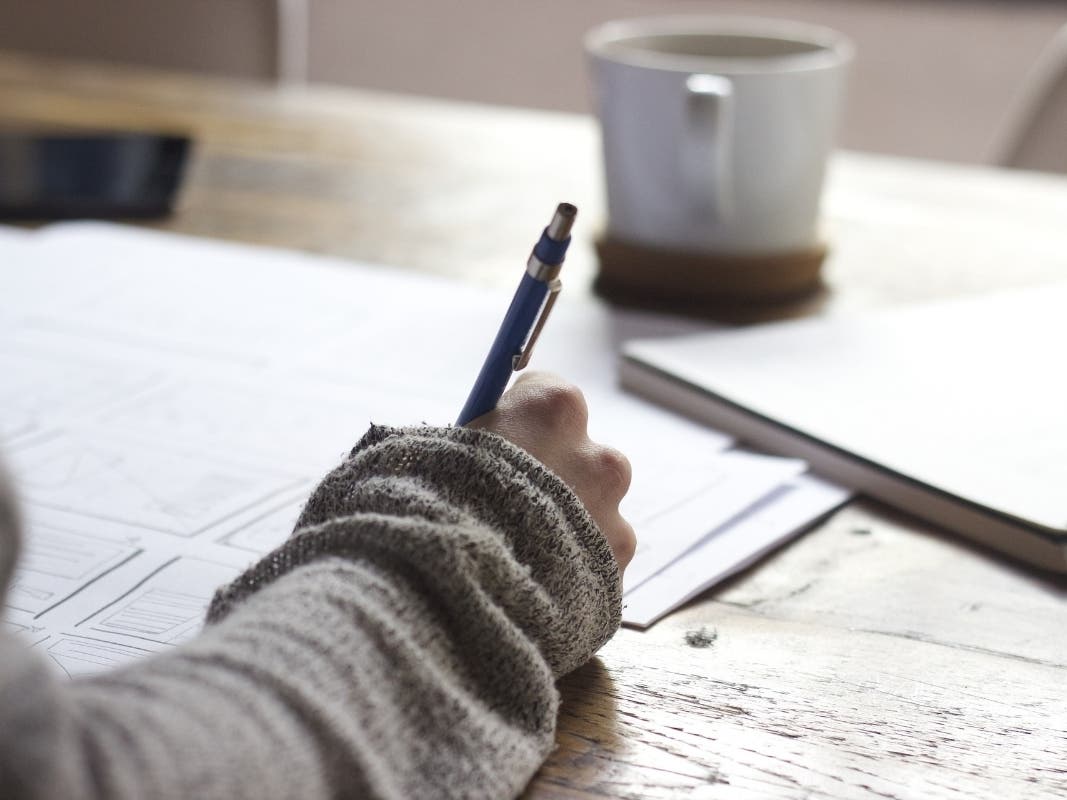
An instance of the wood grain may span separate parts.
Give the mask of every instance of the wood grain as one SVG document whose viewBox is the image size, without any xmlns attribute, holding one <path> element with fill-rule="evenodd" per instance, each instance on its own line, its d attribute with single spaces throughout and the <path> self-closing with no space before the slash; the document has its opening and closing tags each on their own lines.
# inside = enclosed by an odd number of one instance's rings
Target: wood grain
<svg viewBox="0 0 1067 800">
<path fill-rule="evenodd" d="M 528 798 L 858 798 L 1063 797 L 1067 786 L 1067 582 L 1033 573 L 865 500 L 853 503 L 817 529 L 644 633 L 624 629 L 592 662 L 563 680 L 558 747 L 526 792 Z M 563 198 L 579 205 L 582 217 L 568 266 L 568 292 L 587 290 L 597 270 L 592 242 L 604 223 L 596 126 L 585 117 L 475 106 L 326 88 L 278 89 L 238 82 L 112 69 L 0 55 L 0 125 L 7 127 L 126 127 L 190 131 L 197 140 L 196 154 L 178 213 L 157 228 L 364 259 L 500 286 L 512 283 L 515 261 L 529 249 L 530 226 Z M 1067 181 L 1061 178 L 845 153 L 833 163 L 826 199 L 827 290 L 812 300 L 776 309 L 772 315 L 833 314 L 1067 278 Z M 687 646 L 686 633 L 702 630 L 718 635 L 708 648 Z"/>
</svg>

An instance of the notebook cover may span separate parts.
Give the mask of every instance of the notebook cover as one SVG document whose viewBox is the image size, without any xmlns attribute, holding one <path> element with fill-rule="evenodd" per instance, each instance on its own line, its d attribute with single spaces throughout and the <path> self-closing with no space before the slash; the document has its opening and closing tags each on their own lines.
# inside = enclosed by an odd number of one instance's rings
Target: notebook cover
<svg viewBox="0 0 1067 800">
<path fill-rule="evenodd" d="M 1045 568 L 1067 571 L 1067 361 L 1067 283 L 910 307 L 862 316 L 811 319 L 737 331 L 706 333 L 671 339 L 633 341 L 624 347 L 621 377 L 624 386 L 697 417 L 770 451 L 807 458 L 816 472 Z"/>
</svg>

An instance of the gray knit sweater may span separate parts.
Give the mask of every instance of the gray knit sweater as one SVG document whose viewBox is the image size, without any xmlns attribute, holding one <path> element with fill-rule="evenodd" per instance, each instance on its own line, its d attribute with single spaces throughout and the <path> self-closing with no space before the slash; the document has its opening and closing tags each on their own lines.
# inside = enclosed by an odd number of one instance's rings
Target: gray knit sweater
<svg viewBox="0 0 1067 800">
<path fill-rule="evenodd" d="M 9 636 L 0 637 L 0 793 L 5 798 L 376 798 L 515 797 L 552 748 L 558 699 L 553 680 L 586 661 L 618 629 L 621 579 L 608 544 L 571 490 L 525 452 L 492 433 L 462 429 L 373 429 L 313 493 L 289 541 L 215 596 L 203 634 L 173 651 L 94 678 L 65 682 L 52 677 L 40 657 Z M 0 479 L 0 587 L 6 592 L 17 542 L 14 508 Z"/>
</svg>

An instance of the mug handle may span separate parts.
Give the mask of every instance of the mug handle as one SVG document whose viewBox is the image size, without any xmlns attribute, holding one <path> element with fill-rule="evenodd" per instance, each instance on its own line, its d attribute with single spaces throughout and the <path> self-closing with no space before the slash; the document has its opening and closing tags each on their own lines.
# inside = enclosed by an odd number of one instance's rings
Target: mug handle
<svg viewBox="0 0 1067 800">
<path fill-rule="evenodd" d="M 731 195 L 730 153 L 733 123 L 733 89 L 731 80 L 722 76 L 706 74 L 692 74 L 686 81 L 687 104 L 686 113 L 686 128 L 681 150 L 681 162 L 682 180 L 688 191 L 691 207 L 700 215 L 721 221 L 730 217 Z"/>
</svg>

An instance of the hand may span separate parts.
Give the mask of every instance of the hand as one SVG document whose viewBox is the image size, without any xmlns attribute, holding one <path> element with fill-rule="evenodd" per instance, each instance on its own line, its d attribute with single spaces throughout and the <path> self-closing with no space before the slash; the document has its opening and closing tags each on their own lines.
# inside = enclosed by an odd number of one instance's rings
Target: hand
<svg viewBox="0 0 1067 800">
<path fill-rule="evenodd" d="M 470 422 L 467 427 L 485 429 L 498 433 L 525 450 L 556 474 L 575 492 L 605 536 L 622 571 L 630 561 L 636 548 L 636 538 L 632 527 L 619 513 L 619 504 L 629 487 L 631 479 L 631 467 L 625 456 L 618 451 L 591 441 L 587 433 L 588 410 L 585 399 L 580 390 L 550 373 L 525 373 L 502 397 L 496 409 Z"/>
</svg>

